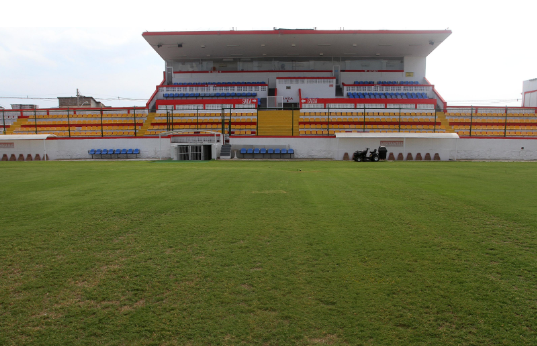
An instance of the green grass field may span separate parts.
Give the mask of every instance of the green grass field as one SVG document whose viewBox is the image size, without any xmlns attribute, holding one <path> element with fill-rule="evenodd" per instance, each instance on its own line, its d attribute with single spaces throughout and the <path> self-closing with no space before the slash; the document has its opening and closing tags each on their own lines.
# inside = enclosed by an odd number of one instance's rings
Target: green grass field
<svg viewBox="0 0 537 346">
<path fill-rule="evenodd" d="M 537 345 L 537 163 L 409 162 L 362 163 L 346 162 L 264 162 L 153 163 L 149 162 L 4 162 L 0 164 L 0 345 L 463 345 Z"/>
</svg>

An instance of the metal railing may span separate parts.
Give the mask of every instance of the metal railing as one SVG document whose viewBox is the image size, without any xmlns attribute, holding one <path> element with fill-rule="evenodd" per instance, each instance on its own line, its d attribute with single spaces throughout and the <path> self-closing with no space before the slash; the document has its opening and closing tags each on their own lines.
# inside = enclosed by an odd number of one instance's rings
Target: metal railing
<svg viewBox="0 0 537 346">
<path fill-rule="evenodd" d="M 447 107 L 446 118 L 450 125 L 459 135 L 473 137 L 507 137 L 518 136 L 533 137 L 537 136 L 537 116 L 535 108 L 517 107 L 491 107 L 466 106 L 462 107 Z"/>
<path fill-rule="evenodd" d="M 24 132 L 32 132 L 37 134 L 41 128 L 56 128 L 52 130 L 45 131 L 63 132 L 67 132 L 67 137 L 73 137 L 73 133 L 92 132 L 89 136 L 96 137 L 95 132 L 100 132 L 100 137 L 104 137 L 108 134 L 104 130 L 109 130 L 108 127 L 125 127 L 129 128 L 120 131 L 133 131 L 133 135 L 137 138 L 139 130 L 143 125 L 143 120 L 148 114 L 147 109 L 143 108 L 134 107 L 132 108 L 115 108 L 85 109 L 75 108 L 44 110 L 39 110 L 35 109 L 21 112 L 21 116 L 28 117 L 29 122 L 20 126 L 19 130 L 29 129 Z M 126 115 L 121 117 L 127 121 L 123 123 L 114 123 L 112 118 L 116 118 L 117 113 Z M 93 128 L 93 130 L 82 130 L 87 127 Z M 61 124 L 48 122 L 62 121 Z M 132 123 L 128 122 L 132 118 Z M 94 120 L 98 120 L 97 124 Z M 115 130 L 109 129 L 113 132 Z"/>
</svg>

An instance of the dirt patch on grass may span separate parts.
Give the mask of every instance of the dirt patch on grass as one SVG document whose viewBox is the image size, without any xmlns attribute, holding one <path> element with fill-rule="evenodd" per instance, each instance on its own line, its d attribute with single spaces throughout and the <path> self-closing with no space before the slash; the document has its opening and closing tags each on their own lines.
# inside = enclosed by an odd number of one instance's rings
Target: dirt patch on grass
<svg viewBox="0 0 537 346">
<path fill-rule="evenodd" d="M 335 335 L 333 335 L 329 334 L 322 338 L 316 338 L 310 339 L 308 340 L 310 344 L 317 345 L 332 345 L 338 341 L 338 337 Z"/>
</svg>

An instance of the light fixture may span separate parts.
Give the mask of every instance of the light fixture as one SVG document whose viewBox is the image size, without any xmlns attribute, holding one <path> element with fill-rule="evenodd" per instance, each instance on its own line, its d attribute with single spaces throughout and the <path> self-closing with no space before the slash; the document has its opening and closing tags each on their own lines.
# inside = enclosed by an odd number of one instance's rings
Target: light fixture
<svg viewBox="0 0 537 346">
<path fill-rule="evenodd" d="M 161 48 L 162 46 L 162 44 L 157 44 L 157 48 Z"/>
<path fill-rule="evenodd" d="M 357 44 L 355 43 L 351 46 L 356 47 L 357 47 Z"/>
<path fill-rule="evenodd" d="M 429 43 L 430 45 L 434 45 L 434 41 L 430 40 Z"/>
<path fill-rule="evenodd" d="M 206 48 L 206 46 L 205 45 L 201 45 L 201 48 Z"/>
<path fill-rule="evenodd" d="M 380 56 L 380 53 L 376 53 L 376 56 Z"/>
<path fill-rule="evenodd" d="M 323 56 L 323 53 L 320 53 L 320 56 Z"/>
<path fill-rule="evenodd" d="M 177 46 L 179 47 L 177 48 L 182 48 L 183 46 L 182 42 L 181 44 L 180 42 Z"/>
<path fill-rule="evenodd" d="M 296 44 L 294 43 L 291 44 L 292 47 L 296 47 Z"/>
<path fill-rule="evenodd" d="M 265 44 L 261 44 L 261 47 L 265 47 Z"/>
</svg>

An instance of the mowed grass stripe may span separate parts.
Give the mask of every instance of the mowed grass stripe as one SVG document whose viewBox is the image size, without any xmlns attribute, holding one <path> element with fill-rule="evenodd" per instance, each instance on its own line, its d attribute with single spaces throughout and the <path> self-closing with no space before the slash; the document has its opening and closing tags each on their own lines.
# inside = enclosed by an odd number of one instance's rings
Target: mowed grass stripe
<svg viewBox="0 0 537 346">
<path fill-rule="evenodd" d="M 182 165 L 156 165 L 146 162 L 8 162 L 0 165 L 2 222 L 0 237 L 0 344 L 80 344 L 137 345 L 334 344 L 535 344 L 536 243 L 535 188 L 535 163 L 426 163 L 274 162 L 256 162 L 216 162 Z"/>
</svg>

